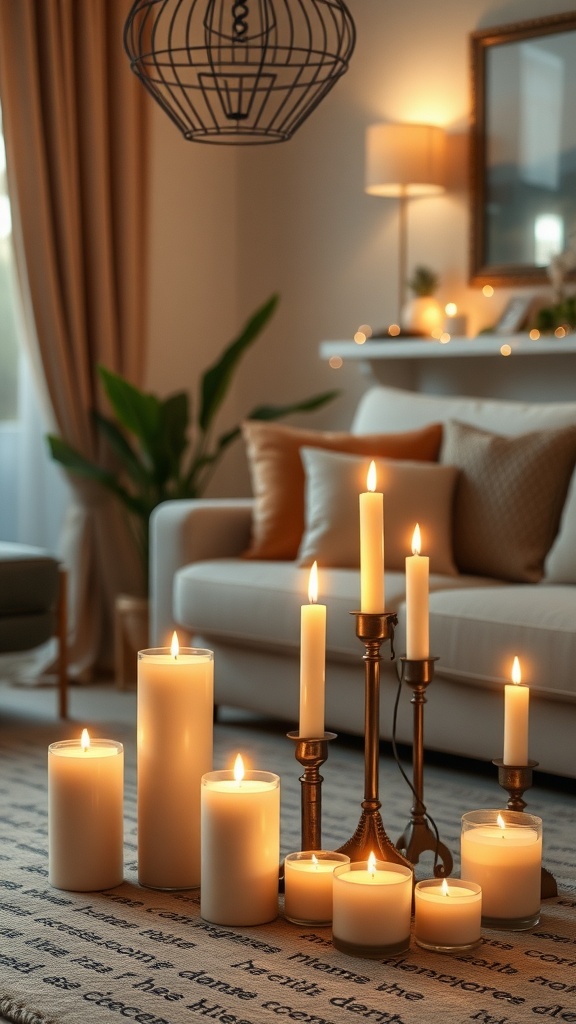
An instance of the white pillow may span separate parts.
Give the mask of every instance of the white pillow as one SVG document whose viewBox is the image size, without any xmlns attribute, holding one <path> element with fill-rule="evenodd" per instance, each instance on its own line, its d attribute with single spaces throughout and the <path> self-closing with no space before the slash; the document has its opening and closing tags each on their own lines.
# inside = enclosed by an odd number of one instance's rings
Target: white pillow
<svg viewBox="0 0 576 1024">
<path fill-rule="evenodd" d="M 457 572 L 452 553 L 452 519 L 453 499 L 458 470 L 452 466 L 392 459 L 376 459 L 377 490 L 384 493 L 384 528 L 385 568 L 394 571 L 405 571 L 405 557 L 411 553 L 412 536 L 416 523 L 420 524 L 422 543 L 421 554 L 430 556 L 430 572 L 455 576 Z M 298 554 L 298 564 L 309 565 L 316 559 L 320 566 L 359 568 L 359 494 L 365 490 L 370 458 L 333 452 L 316 448 L 302 447 L 301 454 L 305 475 L 305 530 Z"/>
</svg>

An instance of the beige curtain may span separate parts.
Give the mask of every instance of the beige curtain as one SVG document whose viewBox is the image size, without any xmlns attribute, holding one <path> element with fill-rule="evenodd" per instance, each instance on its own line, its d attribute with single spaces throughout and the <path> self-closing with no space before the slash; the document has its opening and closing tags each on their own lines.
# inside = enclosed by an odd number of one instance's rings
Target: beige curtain
<svg viewBox="0 0 576 1024">
<path fill-rule="evenodd" d="M 132 0 L 0 0 L 0 87 L 18 269 L 32 357 L 45 392 L 55 431 L 92 458 L 100 456 L 89 409 L 103 406 L 95 368 L 100 362 L 140 385 L 144 375 L 146 146 L 146 93 L 130 69 L 122 40 L 123 26 Z M 85 677 L 111 663 L 113 602 L 117 591 L 141 592 L 142 583 L 125 524 L 114 503 L 89 486 L 73 484 L 74 500 L 61 546 L 70 571 L 70 659 L 75 676 Z"/>
</svg>

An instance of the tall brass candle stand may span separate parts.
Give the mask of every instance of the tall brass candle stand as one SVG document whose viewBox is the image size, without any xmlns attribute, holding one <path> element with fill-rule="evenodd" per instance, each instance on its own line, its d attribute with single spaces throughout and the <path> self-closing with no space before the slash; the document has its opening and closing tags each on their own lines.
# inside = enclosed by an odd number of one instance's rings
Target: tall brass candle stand
<svg viewBox="0 0 576 1024">
<path fill-rule="evenodd" d="M 365 666 L 365 725 L 364 729 L 365 757 L 365 782 L 361 816 L 355 833 L 338 851 L 349 856 L 352 862 L 367 860 L 372 851 L 377 860 L 400 864 L 412 868 L 411 864 L 394 845 L 385 832 L 380 813 L 381 804 L 378 795 L 379 738 L 380 645 L 390 639 L 393 659 L 394 626 L 398 623 L 396 614 L 388 612 L 377 613 L 355 612 L 356 620 L 356 634 L 365 646 L 363 658 Z"/>
<path fill-rule="evenodd" d="M 296 732 L 290 732 L 286 735 L 296 743 L 295 757 L 304 768 L 304 774 L 300 777 L 301 789 L 301 851 L 322 850 L 321 827 L 321 790 L 323 778 L 319 771 L 322 764 L 326 761 L 328 754 L 328 742 L 336 737 L 336 733 L 326 732 L 319 738 L 308 738 L 302 737 Z"/>
<path fill-rule="evenodd" d="M 412 788 L 414 796 L 409 823 L 396 845 L 414 865 L 418 863 L 420 855 L 426 851 L 432 851 L 434 855 L 434 877 L 446 877 L 450 875 L 453 867 L 453 859 L 449 850 L 440 840 L 438 834 L 431 829 L 423 798 L 424 721 L 424 705 L 426 701 L 426 690 L 433 677 L 435 658 L 413 659 L 401 657 L 401 681 L 409 685 L 414 692 L 410 702 L 414 705 L 413 720 L 413 783 Z"/>
<path fill-rule="evenodd" d="M 522 812 L 527 805 L 523 798 L 524 791 L 532 787 L 533 770 L 540 763 L 530 759 L 527 765 L 518 766 L 506 765 L 502 759 L 495 759 L 491 762 L 498 767 L 498 779 L 500 786 L 508 792 L 507 809 Z M 558 895 L 557 883 L 552 874 L 543 866 L 541 874 L 541 895 L 542 899 L 552 898 Z"/>
</svg>

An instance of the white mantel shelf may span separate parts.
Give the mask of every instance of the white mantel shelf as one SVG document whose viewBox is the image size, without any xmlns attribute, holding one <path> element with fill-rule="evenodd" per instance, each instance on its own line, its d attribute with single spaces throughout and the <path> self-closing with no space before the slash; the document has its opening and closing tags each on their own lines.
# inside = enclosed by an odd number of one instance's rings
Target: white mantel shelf
<svg viewBox="0 0 576 1024">
<path fill-rule="evenodd" d="M 576 400 L 576 333 L 564 339 L 546 337 L 531 341 L 526 334 L 509 336 L 483 335 L 473 338 L 452 338 L 448 343 L 418 338 L 370 340 L 360 345 L 351 340 L 328 340 L 320 342 L 319 355 L 324 361 L 338 356 L 346 363 L 353 363 L 374 382 L 431 393 L 500 397 L 541 401 Z M 510 355 L 504 355 L 501 351 L 503 344 L 510 347 Z"/>
</svg>

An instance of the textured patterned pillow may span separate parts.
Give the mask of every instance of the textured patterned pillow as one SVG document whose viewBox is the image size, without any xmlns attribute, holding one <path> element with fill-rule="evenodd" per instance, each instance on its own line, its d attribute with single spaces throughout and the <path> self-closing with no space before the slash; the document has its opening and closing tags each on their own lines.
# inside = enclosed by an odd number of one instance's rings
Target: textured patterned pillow
<svg viewBox="0 0 576 1024">
<path fill-rule="evenodd" d="M 416 523 L 420 524 L 422 537 L 422 553 L 429 556 L 431 573 L 456 575 L 457 571 L 452 554 L 452 519 L 454 490 L 458 471 L 454 467 L 415 461 L 376 459 L 377 489 L 384 494 L 384 553 L 385 569 L 404 572 L 406 556 L 411 553 L 412 537 Z M 306 474 L 306 526 L 298 556 L 299 564 L 309 565 L 316 559 L 319 565 L 358 568 L 360 563 L 359 526 L 359 495 L 365 488 L 370 458 L 304 447 L 301 452 Z"/>
<path fill-rule="evenodd" d="M 545 559 L 557 532 L 568 486 L 576 458 L 576 427 L 536 431 L 514 436 L 502 436 L 456 421 L 445 423 L 440 462 L 458 466 L 460 473 L 456 490 L 454 528 L 454 555 L 459 571 L 517 582 L 537 582 L 543 577 Z"/>
<path fill-rule="evenodd" d="M 357 435 L 341 432 L 321 432 L 254 420 L 244 422 L 242 426 L 255 502 L 253 515 L 251 544 L 245 556 L 253 559 L 292 560 L 296 558 L 304 529 L 304 471 L 299 450 L 305 446 L 379 457 L 437 461 L 442 437 L 442 426 L 436 423 L 417 430 L 400 433 Z"/>
</svg>

